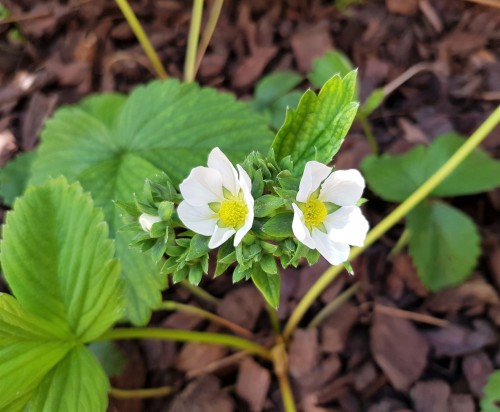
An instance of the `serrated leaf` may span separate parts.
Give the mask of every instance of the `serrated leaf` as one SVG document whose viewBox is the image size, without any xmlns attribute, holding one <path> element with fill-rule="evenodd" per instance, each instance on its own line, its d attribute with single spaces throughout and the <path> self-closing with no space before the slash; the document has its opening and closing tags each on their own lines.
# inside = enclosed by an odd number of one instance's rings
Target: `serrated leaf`
<svg viewBox="0 0 500 412">
<path fill-rule="evenodd" d="M 343 76 L 354 70 L 354 67 L 350 60 L 342 53 L 338 51 L 328 51 L 321 57 L 314 58 L 312 62 L 312 69 L 308 76 L 309 79 L 316 88 L 322 87 L 330 78 L 336 74 Z"/>
<path fill-rule="evenodd" d="M 102 412 L 106 410 L 108 401 L 107 394 L 109 383 L 107 377 L 94 356 L 88 349 L 80 345 L 71 350 L 59 364 L 49 372 L 36 390 L 33 398 L 30 403 L 30 410 L 37 411 L 57 411 Z"/>
<path fill-rule="evenodd" d="M 217 145 L 234 161 L 240 161 L 252 150 L 267 151 L 271 136 L 260 116 L 254 113 L 247 104 L 236 102 L 233 96 L 218 93 L 210 88 L 201 89 L 195 84 L 182 84 L 175 80 L 151 82 L 134 90 L 128 98 L 114 94 L 87 98 L 80 105 L 59 109 L 53 119 L 48 121 L 42 135 L 39 155 L 33 166 L 32 181 L 39 182 L 50 176 L 63 174 L 71 180 L 79 180 L 85 189 L 91 192 L 96 204 L 104 209 L 113 236 L 121 224 L 118 211 L 113 207 L 112 200 L 129 200 L 134 192 L 141 192 L 145 177 L 151 177 L 162 171 L 166 172 L 175 184 L 185 178 L 192 167 L 206 163 L 207 153 Z M 123 262 L 123 274 L 127 304 L 127 317 L 135 324 L 147 323 L 151 311 L 161 299 L 160 288 L 166 281 L 150 258 L 128 248 L 131 238 L 125 234 L 120 234 L 117 243 L 117 255 Z"/>
<path fill-rule="evenodd" d="M 362 169 L 370 187 L 375 193 L 386 200 L 400 202 L 404 200 L 431 176 L 448 160 L 465 141 L 462 137 L 451 133 L 440 136 L 427 148 L 419 146 L 402 155 L 397 156 L 385 155 L 380 157 L 370 156 L 365 159 L 362 164 Z M 493 189 L 500 185 L 500 162 L 491 158 L 481 149 L 477 149 L 463 161 L 450 176 L 443 181 L 429 196 L 454 196 L 474 194 Z"/>
<path fill-rule="evenodd" d="M 30 175 L 31 165 L 37 153 L 34 151 L 19 154 L 0 169 L 0 198 L 2 198 L 5 205 L 12 205 L 16 197 L 20 196 L 24 191 Z"/>
<path fill-rule="evenodd" d="M 62 359 L 73 344 L 63 340 L 69 335 L 69 331 L 53 327 L 51 323 L 28 312 L 20 306 L 12 296 L 0 293 L 0 410 L 14 410 L 21 408 L 28 400 L 34 390 L 48 371 Z"/>
<path fill-rule="evenodd" d="M 95 209 L 89 194 L 84 194 L 80 184 L 69 185 L 64 178 L 57 178 L 42 186 L 29 189 L 16 203 L 14 210 L 8 213 L 0 247 L 0 258 L 5 277 L 12 291 L 22 306 L 30 312 L 39 314 L 52 323 L 53 327 L 63 331 L 68 329 L 72 334 L 83 342 L 89 341 L 100 335 L 119 319 L 122 313 L 122 292 L 118 285 L 119 273 L 119 263 L 114 258 L 114 242 L 108 239 L 108 229 L 100 209 Z"/>
<path fill-rule="evenodd" d="M 276 309 L 278 308 L 280 300 L 280 278 L 279 274 L 268 274 L 263 271 L 258 264 L 254 266 L 252 272 L 252 279 L 255 285 L 261 293 L 270 306 Z"/>
<path fill-rule="evenodd" d="M 461 283 L 467 278 L 476 264 L 480 253 L 479 243 L 480 239 L 478 231 L 473 221 L 466 215 L 453 207 L 438 201 L 419 205 L 407 216 L 408 228 L 411 234 L 409 242 L 409 251 L 420 276 L 425 286 L 432 291 L 437 291 L 443 288 Z"/>
<path fill-rule="evenodd" d="M 297 109 L 288 110 L 284 124 L 277 133 L 272 145 L 278 161 L 290 154 L 295 165 L 294 171 L 298 176 L 302 172 L 306 162 L 312 160 L 316 160 L 323 163 L 329 163 L 338 150 L 354 119 L 359 104 L 353 100 L 356 87 L 356 72 L 351 72 L 343 78 L 337 75 L 331 78 L 323 87 L 317 96 L 312 90 L 306 91 L 300 101 Z"/>
<path fill-rule="evenodd" d="M 481 412 L 500 412 L 500 370 L 498 370 L 489 375 L 488 382 L 483 389 L 484 396 L 481 400 L 480 404 L 481 408 Z"/>
<path fill-rule="evenodd" d="M 270 218 L 262 227 L 262 231 L 269 236 L 279 238 L 283 238 L 293 236 L 292 225 L 293 217 L 293 213 L 281 213 Z"/>
</svg>

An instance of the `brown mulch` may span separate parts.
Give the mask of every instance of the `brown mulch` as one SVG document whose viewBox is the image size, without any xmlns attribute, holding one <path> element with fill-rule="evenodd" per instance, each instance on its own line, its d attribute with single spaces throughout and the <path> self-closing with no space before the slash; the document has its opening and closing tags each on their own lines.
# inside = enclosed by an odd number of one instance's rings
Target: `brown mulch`
<svg viewBox="0 0 500 412">
<path fill-rule="evenodd" d="M 353 264 L 357 279 L 342 275 L 324 293 L 311 310 L 302 326 L 324 305 L 358 279 L 362 286 L 355 297 L 332 314 L 318 329 L 300 329 L 295 332 L 289 353 L 290 374 L 295 395 L 305 412 L 344 411 L 474 412 L 488 373 L 500 367 L 499 333 L 500 321 L 500 193 L 498 189 L 487 194 L 453 199 L 453 203 L 471 216 L 479 226 L 483 241 L 483 254 L 476 270 L 465 284 L 432 295 L 424 289 L 406 252 L 388 261 L 388 253 L 402 232 L 402 224 L 392 230 Z M 429 66 L 398 88 L 370 118 L 379 143 L 385 152 L 400 153 L 419 142 L 426 142 L 449 130 L 469 135 L 497 105 L 500 98 L 500 10 L 456 0 L 405 0 L 367 1 L 342 13 L 332 6 L 333 1 L 226 1 L 216 32 L 198 73 L 199 83 L 234 92 L 242 98 L 250 97 L 256 81 L 265 73 L 292 68 L 306 75 L 314 58 L 333 48 L 344 51 L 360 69 L 362 98 L 376 87 L 386 85 L 417 63 L 428 62 Z M 149 64 L 113 0 L 71 0 L 67 1 L 3 0 L 17 24 L 0 24 L 0 166 L 17 153 L 35 148 L 45 119 L 60 105 L 77 102 L 91 92 L 126 91 L 155 77 Z M 124 373 L 111 382 L 122 389 L 173 385 L 173 396 L 145 401 L 111 401 L 110 411 L 194 411 L 213 412 L 282 410 L 278 387 L 268 364 L 235 354 L 223 348 L 206 345 L 143 341 L 121 345 L 128 359 Z M 171 0 L 139 0 L 131 3 L 171 76 L 181 77 L 191 3 Z M 273 334 L 261 298 L 250 284 L 233 287 L 228 276 L 204 283 L 205 288 L 222 300 L 214 311 L 255 332 L 259 339 L 266 340 Z M 284 320 L 327 265 L 323 262 L 311 268 L 284 271 L 279 318 Z M 354 125 L 335 163 L 338 168 L 358 167 L 360 160 L 370 152 L 360 126 Z M 217 327 L 187 314 L 154 314 L 152 325 L 202 330 L 219 331 Z M 393 207 L 370 194 L 366 212 L 373 227 Z M 500 157 L 500 127 L 482 145 L 491 155 Z M 181 290 L 168 290 L 168 298 L 201 304 Z M 9 40 L 8 31 L 18 26 L 25 40 Z"/>
</svg>

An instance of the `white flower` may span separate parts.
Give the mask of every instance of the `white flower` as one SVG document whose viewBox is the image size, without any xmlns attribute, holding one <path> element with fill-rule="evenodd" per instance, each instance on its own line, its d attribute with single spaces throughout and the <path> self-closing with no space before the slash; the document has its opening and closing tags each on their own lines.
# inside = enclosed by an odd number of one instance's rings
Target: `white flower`
<svg viewBox="0 0 500 412">
<path fill-rule="evenodd" d="M 197 233 L 207 236 L 211 236 L 209 243 L 209 248 L 217 248 L 234 234 L 234 246 L 238 245 L 247 232 L 251 229 L 254 217 L 254 200 L 251 194 L 251 182 L 248 175 L 241 166 L 237 165 L 238 172 L 219 148 L 213 148 L 208 157 L 208 167 L 195 167 L 190 174 L 180 185 L 180 190 L 184 200 L 180 204 L 177 210 L 180 219 L 186 227 Z"/>
<path fill-rule="evenodd" d="M 364 179 L 358 171 L 353 169 L 334 171 L 329 167 L 316 161 L 311 161 L 306 164 L 300 183 L 296 199 L 297 204 L 293 203 L 294 215 L 292 226 L 293 231 L 298 240 L 311 249 L 317 249 L 326 259 L 330 264 L 335 265 L 345 262 L 348 258 L 350 250 L 350 245 L 357 246 L 363 245 L 369 226 L 360 209 L 356 204 L 360 199 L 365 186 Z"/>
<path fill-rule="evenodd" d="M 146 232 L 150 232 L 151 229 L 153 225 L 154 224 L 161 221 L 161 217 L 151 215 L 146 213 L 144 213 L 139 216 L 139 223 L 142 229 Z"/>
</svg>

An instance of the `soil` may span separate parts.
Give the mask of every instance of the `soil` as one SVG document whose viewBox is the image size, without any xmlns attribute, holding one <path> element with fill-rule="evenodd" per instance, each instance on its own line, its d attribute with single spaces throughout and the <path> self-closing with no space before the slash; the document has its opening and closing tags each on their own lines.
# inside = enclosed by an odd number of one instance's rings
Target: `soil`
<svg viewBox="0 0 500 412">
<path fill-rule="evenodd" d="M 326 304 L 357 280 L 362 285 L 353 297 L 315 329 L 297 329 L 290 347 L 289 366 L 295 396 L 304 412 L 345 411 L 476 412 L 487 375 L 500 367 L 499 329 L 500 325 L 500 189 L 485 194 L 451 199 L 452 203 L 474 219 L 482 234 L 482 256 L 476 269 L 465 284 L 433 294 L 425 291 L 405 250 L 391 260 L 387 256 L 401 234 L 404 225 L 398 225 L 353 263 L 356 276 L 341 275 L 321 296 L 304 319 L 302 327 Z M 429 142 L 445 131 L 456 131 L 468 136 L 497 105 L 500 98 L 500 10 L 460 0 L 406 0 L 366 1 L 339 12 L 332 1 L 279 0 L 226 0 L 220 20 L 197 79 L 202 84 L 230 91 L 244 99 L 250 97 L 256 81 L 264 74 L 289 68 L 307 74 L 313 58 L 332 48 L 345 52 L 359 69 L 362 98 L 376 87 L 387 84 L 418 63 L 430 64 L 398 88 L 370 118 L 379 145 L 386 153 L 401 153 L 417 143 Z M 0 166 L 19 152 L 34 150 L 44 121 L 58 106 L 76 102 L 92 92 L 126 91 L 155 77 L 153 71 L 115 3 L 110 0 L 2 0 L 11 13 L 10 24 L 0 23 Z M 110 400 L 109 411 L 194 411 L 213 412 L 282 410 L 281 399 L 270 365 L 216 346 L 146 341 L 133 341 L 120 345 L 128 360 L 122 375 L 112 378 L 114 388 L 152 388 L 171 384 L 174 390 L 171 396 L 149 400 Z M 190 2 L 167 0 L 142 0 L 130 2 L 171 76 L 181 78 L 190 14 Z M 263 302 L 251 283 L 232 286 L 229 276 L 203 282 L 203 287 L 221 300 L 212 309 L 177 287 L 166 292 L 167 298 L 207 307 L 253 331 L 260 341 L 270 340 L 272 331 Z M 324 261 L 315 266 L 284 271 L 279 317 L 284 322 L 301 297 L 327 267 Z M 354 168 L 371 151 L 360 127 L 355 123 L 335 163 L 338 169 Z M 151 325 L 215 331 L 221 328 L 188 314 L 154 314 Z M 373 227 L 394 207 L 368 192 L 365 211 Z M 500 157 L 500 127 L 481 144 L 492 156 Z M 25 39 L 15 41 L 9 31 L 18 28 Z"/>
</svg>

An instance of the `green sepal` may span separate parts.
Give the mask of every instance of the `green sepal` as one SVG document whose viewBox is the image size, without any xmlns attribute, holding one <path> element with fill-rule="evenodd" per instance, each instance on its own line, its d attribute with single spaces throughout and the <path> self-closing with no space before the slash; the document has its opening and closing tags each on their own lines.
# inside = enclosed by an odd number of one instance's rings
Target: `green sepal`
<svg viewBox="0 0 500 412">
<path fill-rule="evenodd" d="M 141 212 L 138 208 L 135 202 L 129 202 L 118 200 L 113 200 L 114 204 L 128 215 L 135 219 L 138 219 L 141 214 Z"/>
<path fill-rule="evenodd" d="M 189 268 L 186 266 L 181 267 L 183 268 L 178 267 L 178 268 L 174 273 L 172 279 L 174 284 L 176 284 L 186 279 L 189 273 Z"/>
</svg>

